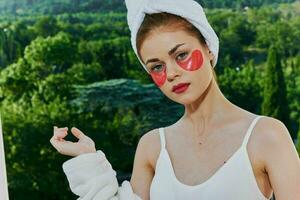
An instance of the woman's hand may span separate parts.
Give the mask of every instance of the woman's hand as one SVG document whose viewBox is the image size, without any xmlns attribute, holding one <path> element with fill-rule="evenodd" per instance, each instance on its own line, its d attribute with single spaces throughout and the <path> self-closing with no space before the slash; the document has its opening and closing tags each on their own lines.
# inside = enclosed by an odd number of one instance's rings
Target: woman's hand
<svg viewBox="0 0 300 200">
<path fill-rule="evenodd" d="M 78 129 L 74 127 L 71 130 L 72 134 L 80 140 L 76 142 L 67 141 L 63 138 L 66 137 L 68 133 L 68 129 L 67 127 L 61 128 L 54 126 L 54 133 L 51 139 L 50 138 L 50 142 L 56 150 L 60 153 L 64 155 L 75 156 L 86 153 L 92 153 L 96 152 L 95 145 L 94 141 Z"/>
</svg>

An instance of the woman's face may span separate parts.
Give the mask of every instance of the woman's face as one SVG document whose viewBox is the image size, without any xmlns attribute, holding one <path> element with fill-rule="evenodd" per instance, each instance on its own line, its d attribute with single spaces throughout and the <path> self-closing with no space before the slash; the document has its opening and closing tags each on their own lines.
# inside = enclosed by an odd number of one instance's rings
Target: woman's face
<svg viewBox="0 0 300 200">
<path fill-rule="evenodd" d="M 190 35 L 183 30 L 175 31 L 172 32 L 159 30 L 148 36 L 141 46 L 140 53 L 142 61 L 146 66 L 154 82 L 166 96 L 172 100 L 181 104 L 190 104 L 200 97 L 208 86 L 213 76 L 210 62 L 213 58 L 213 57 L 206 45 L 201 44 L 196 37 Z M 176 90 L 174 90 L 174 87 L 179 84 L 186 84 Z"/>
</svg>

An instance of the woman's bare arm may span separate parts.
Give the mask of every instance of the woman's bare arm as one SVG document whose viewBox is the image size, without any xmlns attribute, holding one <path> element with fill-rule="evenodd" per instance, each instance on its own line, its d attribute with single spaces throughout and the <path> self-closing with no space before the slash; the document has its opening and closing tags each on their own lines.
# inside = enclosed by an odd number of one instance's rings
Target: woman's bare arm
<svg viewBox="0 0 300 200">
<path fill-rule="evenodd" d="M 135 193 L 144 200 L 149 200 L 150 198 L 150 187 L 154 174 L 154 170 L 151 164 L 150 159 L 149 153 L 153 142 L 155 141 L 155 129 L 148 132 L 141 137 L 138 143 L 135 155 L 134 161 L 133 170 L 130 182 L 134 193 Z"/>
<path fill-rule="evenodd" d="M 276 199 L 277 200 L 300 200 L 300 160 L 295 147 L 293 143 L 288 130 L 284 124 L 280 121 L 274 118 L 269 118 L 271 119 L 266 120 L 265 127 L 269 127 L 264 130 L 264 149 L 262 152 L 265 158 L 265 168 L 268 173 L 269 177 Z"/>
</svg>

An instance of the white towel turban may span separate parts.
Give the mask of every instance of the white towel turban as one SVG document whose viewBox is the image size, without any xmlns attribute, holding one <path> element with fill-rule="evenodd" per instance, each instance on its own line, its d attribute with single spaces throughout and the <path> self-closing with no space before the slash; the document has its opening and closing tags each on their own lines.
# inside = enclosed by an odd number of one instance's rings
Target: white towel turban
<svg viewBox="0 0 300 200">
<path fill-rule="evenodd" d="M 146 71 L 149 72 L 139 56 L 138 56 L 136 44 L 136 36 L 139 29 L 141 25 L 146 14 L 165 12 L 177 15 L 183 17 L 196 27 L 201 33 L 205 39 L 208 47 L 214 56 L 213 61 L 213 67 L 215 67 L 218 58 L 219 46 L 219 41 L 218 37 L 213 29 L 208 22 L 205 14 L 201 5 L 193 0 L 124 0 L 128 11 L 127 14 L 127 19 L 129 27 L 131 34 L 131 44 L 140 62 Z"/>
</svg>

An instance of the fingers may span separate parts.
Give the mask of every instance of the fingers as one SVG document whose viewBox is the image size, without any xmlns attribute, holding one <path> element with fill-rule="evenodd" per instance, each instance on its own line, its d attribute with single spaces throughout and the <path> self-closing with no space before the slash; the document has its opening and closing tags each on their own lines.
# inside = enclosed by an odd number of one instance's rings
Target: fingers
<svg viewBox="0 0 300 200">
<path fill-rule="evenodd" d="M 76 147 L 75 143 L 74 143 L 70 141 L 66 141 L 64 140 L 60 141 L 53 136 L 50 140 L 50 142 L 53 146 L 59 153 L 65 155 L 74 156 L 78 155 L 76 153 Z"/>
<path fill-rule="evenodd" d="M 55 135 L 53 135 L 50 140 L 50 142 L 55 149 L 59 152 L 61 152 L 61 141 L 58 140 Z"/>
<path fill-rule="evenodd" d="M 83 132 L 78 129 L 74 127 L 71 130 L 72 134 L 77 138 L 80 140 L 77 142 L 66 141 L 64 138 L 68 133 L 68 129 L 67 127 L 61 128 L 56 127 L 58 126 L 54 126 L 54 133 L 50 140 L 50 142 L 55 149 L 60 153 L 65 155 L 74 156 L 87 152 L 95 152 L 94 147 L 94 143 L 92 142 L 86 141 L 84 140 L 89 139 Z"/>
<path fill-rule="evenodd" d="M 56 126 L 54 126 L 54 135 L 56 139 L 61 140 L 63 139 L 61 138 L 63 138 L 68 134 L 67 130 L 68 132 L 68 127 L 60 128 L 59 128 Z"/>
<path fill-rule="evenodd" d="M 58 128 L 57 126 L 52 127 L 54 128 L 53 135 L 50 140 L 50 142 L 55 149 L 59 152 L 61 153 L 62 151 L 62 143 L 66 141 L 63 138 L 68 134 L 67 132 L 68 128 L 66 127 L 62 128 Z"/>
<path fill-rule="evenodd" d="M 79 140 L 84 138 L 85 136 L 85 134 L 77 128 L 76 127 L 72 127 L 71 131 L 73 135 L 79 139 Z"/>
</svg>

